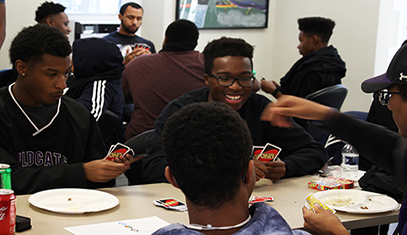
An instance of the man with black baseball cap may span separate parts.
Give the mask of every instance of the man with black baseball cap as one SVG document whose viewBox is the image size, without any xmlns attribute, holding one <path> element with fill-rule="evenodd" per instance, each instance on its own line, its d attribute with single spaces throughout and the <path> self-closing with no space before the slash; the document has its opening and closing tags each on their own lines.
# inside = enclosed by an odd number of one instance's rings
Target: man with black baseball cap
<svg viewBox="0 0 407 235">
<path fill-rule="evenodd" d="M 387 106 L 392 112 L 394 120 L 399 129 L 399 134 L 406 138 L 407 138 L 407 122 L 405 121 L 407 117 L 407 45 L 403 45 L 398 51 L 393 58 L 386 73 L 366 80 L 362 84 L 362 90 L 367 93 L 378 92 L 378 97 L 381 104 Z"/>
<path fill-rule="evenodd" d="M 405 189 L 407 180 L 406 176 L 407 168 L 407 76 L 407 44 L 399 49 L 393 58 L 385 74 L 367 80 L 362 83 L 362 90 L 367 93 L 378 92 L 381 103 L 386 106 L 391 110 L 395 122 L 398 127 L 400 135 L 394 132 L 379 126 L 355 119 L 349 115 L 343 114 L 329 107 L 318 104 L 307 100 L 292 96 L 281 96 L 275 104 L 270 105 L 264 109 L 261 119 L 265 121 L 269 121 L 276 126 L 287 127 L 292 125 L 286 117 L 296 117 L 311 120 L 318 120 L 323 121 L 325 130 L 346 141 L 352 145 L 358 150 L 360 154 L 366 156 L 379 166 L 395 175 L 396 182 L 399 190 Z M 305 223 L 304 224 L 305 229 L 315 234 L 349 234 L 335 217 L 333 214 L 318 207 L 315 213 L 310 212 L 306 209 L 303 210 Z M 400 210 L 398 228 L 399 234 L 407 235 L 407 199 L 405 196 Z"/>
</svg>

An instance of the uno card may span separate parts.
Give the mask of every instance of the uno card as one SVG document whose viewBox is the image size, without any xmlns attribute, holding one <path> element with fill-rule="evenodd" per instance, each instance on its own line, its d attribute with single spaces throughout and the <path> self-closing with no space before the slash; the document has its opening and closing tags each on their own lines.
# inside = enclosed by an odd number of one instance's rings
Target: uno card
<svg viewBox="0 0 407 235">
<path fill-rule="evenodd" d="M 272 198 L 274 197 L 267 196 L 269 197 L 265 196 L 251 196 L 249 199 L 249 205 L 251 205 L 258 202 L 267 202 L 275 200 Z"/>
<path fill-rule="evenodd" d="M 253 159 L 258 159 L 259 156 L 263 150 L 264 146 L 253 146 L 252 155 L 253 155 Z"/>
<path fill-rule="evenodd" d="M 106 159 L 112 161 L 116 161 L 114 160 L 121 156 L 125 156 L 127 154 L 132 154 L 130 155 L 134 156 L 134 151 L 129 147 L 123 144 L 119 143 L 116 144 L 111 146 L 107 155 L 105 158 Z"/>
<path fill-rule="evenodd" d="M 170 199 L 164 199 L 156 200 L 152 203 L 157 206 L 162 207 L 166 209 L 178 211 L 187 211 L 187 209 L 186 204 L 178 200 L 173 198 L 168 198 Z"/>
<path fill-rule="evenodd" d="M 257 159 L 264 162 L 272 161 L 276 160 L 278 155 L 281 151 L 281 148 L 277 146 L 273 145 L 269 143 L 267 143 L 263 150 L 260 154 Z"/>
<path fill-rule="evenodd" d="M 144 49 L 149 50 L 150 48 L 150 46 L 144 43 L 136 43 L 133 45 L 133 49 L 136 48 Z"/>
<path fill-rule="evenodd" d="M 326 210 L 328 210 L 332 212 L 332 213 L 336 213 L 336 211 L 331 208 L 324 203 L 322 202 L 316 197 L 311 193 L 305 199 L 306 202 L 305 205 L 309 210 L 315 213 L 315 205 L 317 205 Z"/>
</svg>

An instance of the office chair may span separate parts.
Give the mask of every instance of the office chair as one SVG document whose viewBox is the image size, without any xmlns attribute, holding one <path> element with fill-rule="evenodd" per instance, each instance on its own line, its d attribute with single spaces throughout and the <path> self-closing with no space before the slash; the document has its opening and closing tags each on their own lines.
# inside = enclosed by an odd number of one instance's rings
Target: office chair
<svg viewBox="0 0 407 235">
<path fill-rule="evenodd" d="M 337 84 L 332 86 L 324 88 L 308 95 L 304 98 L 324 105 L 335 108 L 339 111 L 346 97 L 348 90 L 343 84 Z M 327 133 L 320 129 L 318 126 L 321 126 L 321 122 L 317 121 L 308 121 L 308 132 L 313 136 L 316 141 L 324 142 L 324 140 L 327 136 Z"/>
<path fill-rule="evenodd" d="M 306 96 L 305 99 L 307 99 L 321 104 L 335 108 L 339 111 L 346 97 L 348 90 L 344 85 L 340 84 L 335 84 L 337 85 L 330 86 L 317 91 Z"/>
<path fill-rule="evenodd" d="M 148 135 L 154 131 L 154 129 L 152 129 L 139 134 L 126 141 L 124 144 L 132 148 L 136 156 L 139 155 L 145 154 L 147 147 L 146 143 L 145 141 Z M 137 161 L 132 164 L 131 165 L 131 169 L 124 173 L 127 178 L 130 186 L 131 185 L 137 185 L 142 184 L 142 176 L 141 172 L 142 164 L 142 160 Z"/>
</svg>

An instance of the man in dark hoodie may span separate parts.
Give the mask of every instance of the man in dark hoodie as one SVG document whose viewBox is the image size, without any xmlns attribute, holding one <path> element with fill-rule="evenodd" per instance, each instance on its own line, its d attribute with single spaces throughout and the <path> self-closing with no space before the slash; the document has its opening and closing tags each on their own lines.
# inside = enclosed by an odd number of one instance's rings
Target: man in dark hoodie
<svg viewBox="0 0 407 235">
<path fill-rule="evenodd" d="M 299 37 L 300 42 L 298 46 L 299 52 L 303 57 L 296 62 L 283 78 L 280 79 L 281 87 L 274 81 L 270 81 L 262 80 L 262 89 L 271 94 L 277 98 L 282 94 L 287 94 L 300 97 L 304 97 L 323 88 L 341 83 L 341 78 L 344 78 L 346 72 L 345 63 L 338 54 L 337 49 L 332 46 L 328 46 L 328 42 L 332 34 L 335 22 L 330 19 L 318 17 L 310 17 L 298 19 L 299 29 L 300 30 Z"/>
<path fill-rule="evenodd" d="M 68 85 L 69 89 L 65 94 L 75 99 L 89 110 L 98 123 L 107 109 L 114 113 L 121 119 L 124 102 L 124 96 L 122 92 L 122 86 L 121 81 L 123 69 L 125 68 L 122 62 L 123 58 L 117 46 L 111 42 L 101 38 L 87 38 L 75 40 L 73 44 L 73 51 L 72 60 L 74 76 L 74 80 L 69 80 Z M 119 140 L 121 127 L 119 127 L 116 134 L 116 139 L 110 141 L 109 145 Z"/>
</svg>

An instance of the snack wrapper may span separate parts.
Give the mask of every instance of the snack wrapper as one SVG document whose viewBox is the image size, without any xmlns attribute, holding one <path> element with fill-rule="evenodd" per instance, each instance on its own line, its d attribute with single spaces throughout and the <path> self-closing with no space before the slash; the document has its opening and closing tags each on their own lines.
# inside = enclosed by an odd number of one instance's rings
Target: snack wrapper
<svg viewBox="0 0 407 235">
<path fill-rule="evenodd" d="M 319 178 L 315 180 L 312 180 L 308 182 L 308 188 L 315 189 L 322 191 L 324 190 L 339 189 L 349 189 L 354 187 L 354 182 L 351 180 L 339 178 L 329 177 L 325 177 L 327 178 Z"/>
<path fill-rule="evenodd" d="M 316 197 L 311 193 L 305 199 L 306 202 L 305 205 L 308 209 L 315 213 L 315 205 L 319 205 L 323 209 L 331 211 L 332 213 L 336 213 L 336 211 L 329 207 L 329 206 L 322 202 Z"/>
</svg>

